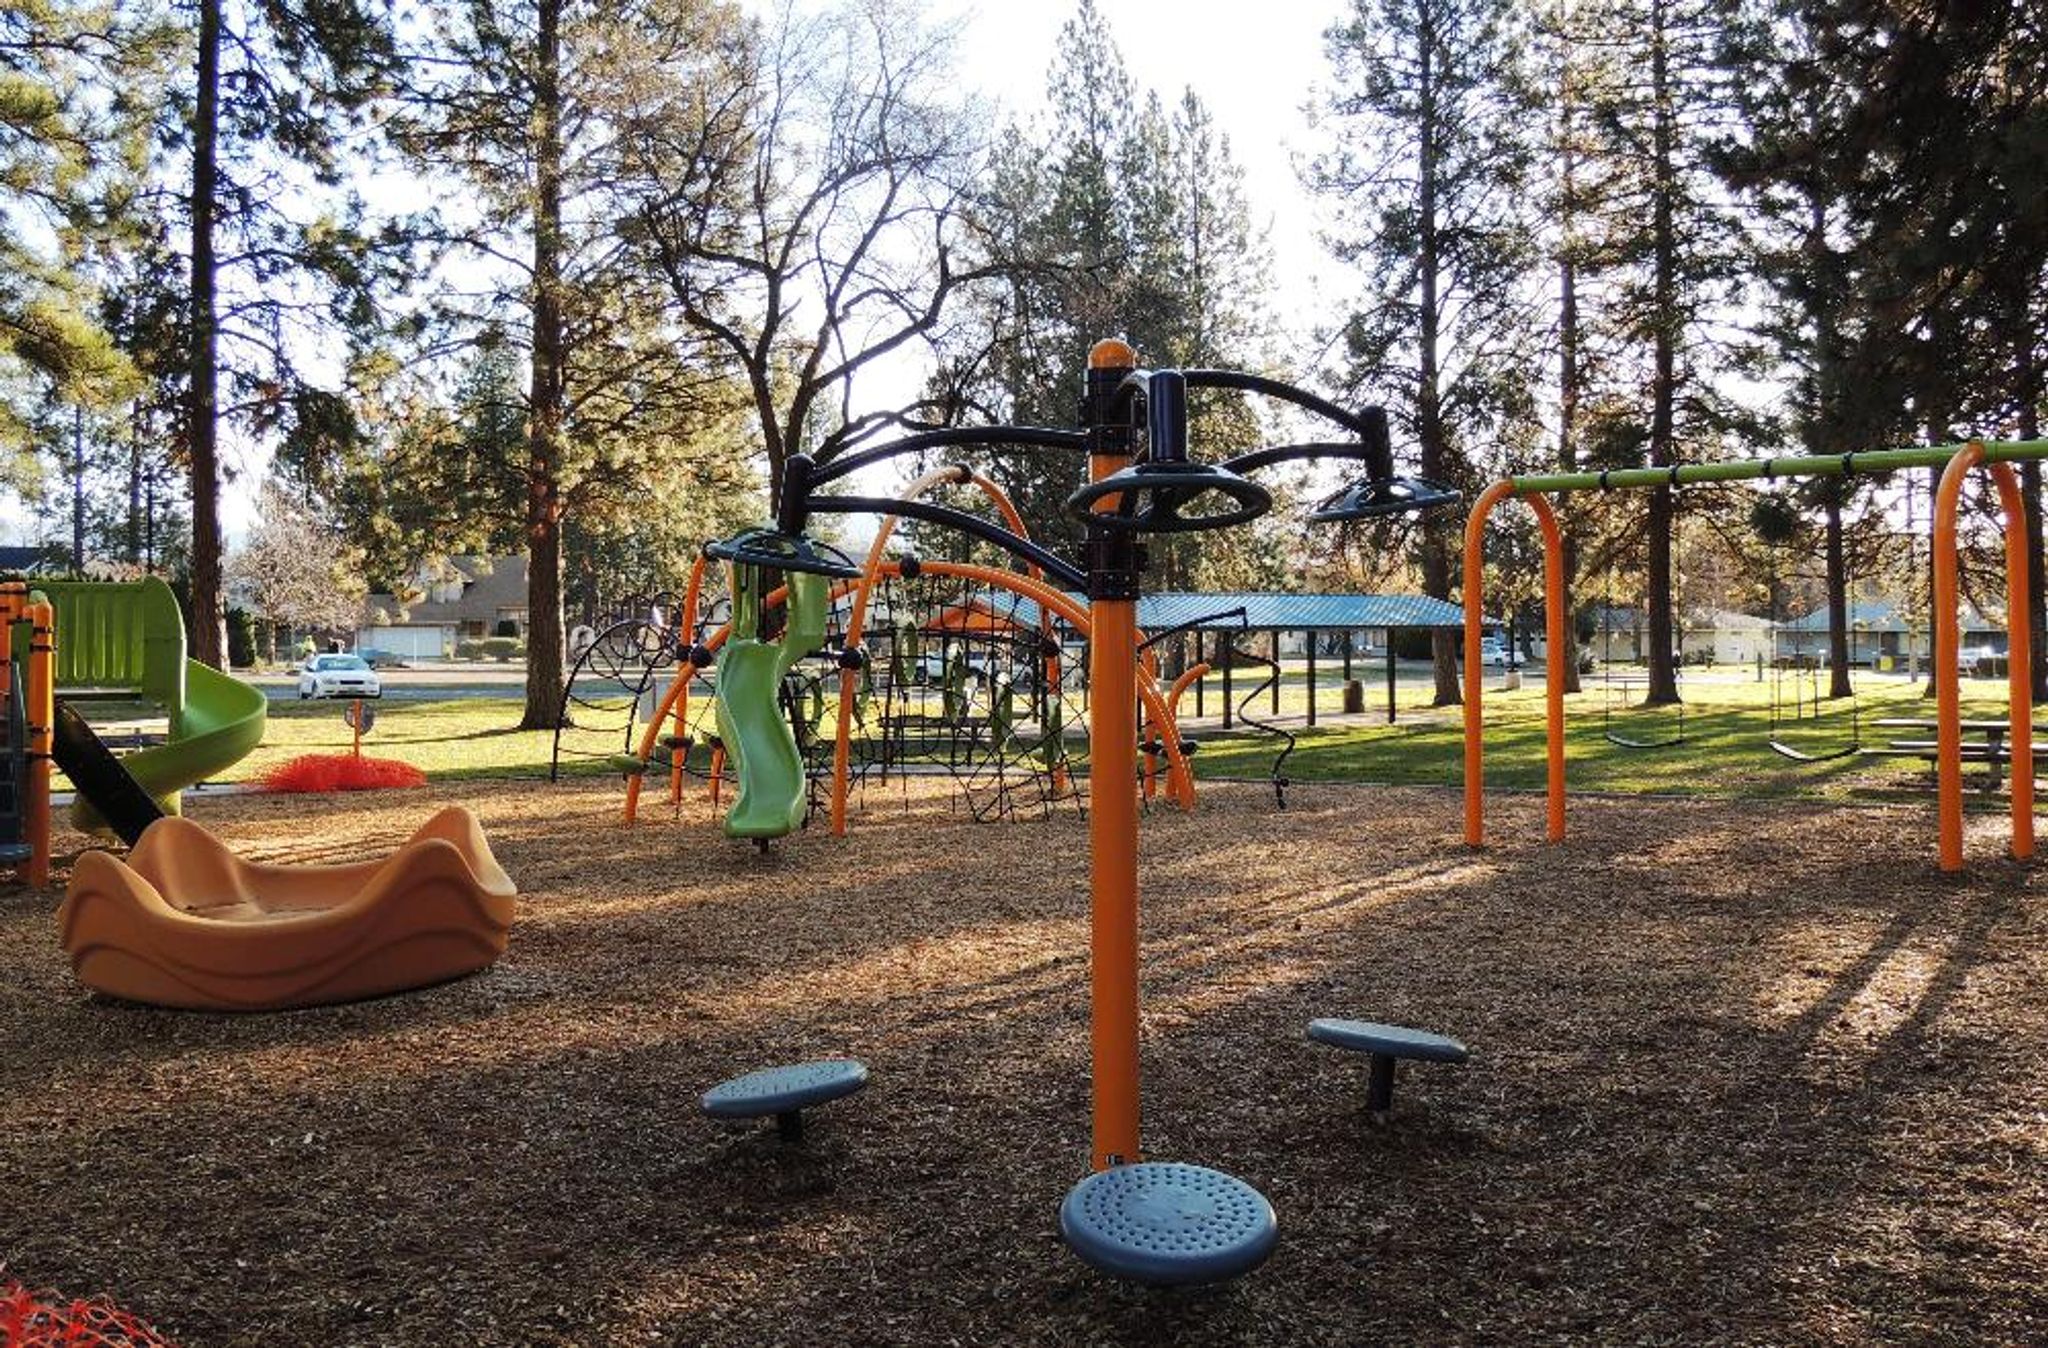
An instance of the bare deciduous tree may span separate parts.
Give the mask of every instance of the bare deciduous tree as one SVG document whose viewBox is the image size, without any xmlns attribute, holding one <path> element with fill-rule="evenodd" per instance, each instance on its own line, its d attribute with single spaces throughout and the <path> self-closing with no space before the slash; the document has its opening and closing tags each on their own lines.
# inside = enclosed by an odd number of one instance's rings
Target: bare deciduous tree
<svg viewBox="0 0 2048 1348">
<path fill-rule="evenodd" d="M 355 628 L 362 615 L 366 584 L 359 556 L 343 544 L 338 533 L 311 515 L 293 493 L 266 479 L 258 496 L 261 520 L 245 547 L 228 558 L 228 590 L 240 596 L 266 622 L 265 658 L 274 657 L 274 629 L 278 624 L 303 629 Z"/>
<path fill-rule="evenodd" d="M 964 198 L 982 154 L 971 116 L 945 96 L 951 35 L 922 28 L 901 6 L 873 4 L 811 17 L 780 9 L 763 41 L 732 75 L 732 97 L 716 115 L 701 119 L 702 140 L 686 147 L 647 140 L 643 154 L 650 164 L 694 163 L 699 170 L 683 181 L 651 181 L 639 213 L 640 239 L 669 285 L 680 321 L 701 340 L 705 359 L 732 370 L 747 386 L 776 496 L 788 455 L 806 449 L 822 461 L 877 427 L 938 411 L 930 402 L 856 415 L 849 402 L 854 376 L 894 353 L 941 340 L 950 298 L 989 272 L 958 263 Z"/>
</svg>

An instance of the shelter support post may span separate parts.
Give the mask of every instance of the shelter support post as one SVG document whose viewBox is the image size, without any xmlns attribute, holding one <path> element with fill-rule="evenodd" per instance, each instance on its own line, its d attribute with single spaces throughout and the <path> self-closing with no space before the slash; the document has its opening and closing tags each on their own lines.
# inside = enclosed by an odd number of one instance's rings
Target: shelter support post
<svg viewBox="0 0 2048 1348">
<path fill-rule="evenodd" d="M 1306 678 L 1307 682 L 1307 699 L 1306 724 L 1313 728 L 1317 722 L 1316 697 L 1317 654 L 1316 650 L 1317 632 L 1312 629 L 1306 632 L 1307 650 Z"/>
<path fill-rule="evenodd" d="M 1385 666 L 1387 722 L 1390 726 L 1397 722 L 1397 662 L 1395 646 L 1395 636 L 1398 629 L 1390 627 L 1385 629 L 1386 639 Z"/>
</svg>

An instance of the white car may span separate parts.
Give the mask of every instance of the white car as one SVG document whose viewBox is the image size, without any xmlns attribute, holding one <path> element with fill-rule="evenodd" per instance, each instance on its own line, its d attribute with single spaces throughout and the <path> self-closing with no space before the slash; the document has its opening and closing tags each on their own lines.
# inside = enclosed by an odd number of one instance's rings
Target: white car
<svg viewBox="0 0 2048 1348">
<path fill-rule="evenodd" d="M 1482 664 L 1486 666 L 1505 666 L 1508 661 L 1508 651 L 1505 642 L 1501 637 L 1489 635 L 1482 637 L 1480 649 Z"/>
<path fill-rule="evenodd" d="M 325 654 L 309 657 L 302 667 L 297 686 L 298 697 L 302 700 L 312 698 L 381 698 L 381 679 L 366 661 L 354 654 Z"/>
<path fill-rule="evenodd" d="M 1958 651 L 1959 673 L 1965 677 L 1978 677 L 1980 672 L 1980 662 L 1984 662 L 1981 668 L 1996 669 L 1995 665 L 1990 663 L 2004 658 L 2005 652 L 1986 646 L 1978 647 L 1961 647 Z"/>
</svg>

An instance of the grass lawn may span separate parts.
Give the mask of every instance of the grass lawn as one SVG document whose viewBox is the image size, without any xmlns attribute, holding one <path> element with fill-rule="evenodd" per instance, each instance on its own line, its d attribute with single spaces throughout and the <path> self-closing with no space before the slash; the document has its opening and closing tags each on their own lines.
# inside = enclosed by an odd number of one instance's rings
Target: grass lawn
<svg viewBox="0 0 2048 1348">
<path fill-rule="evenodd" d="M 1631 749 L 1609 742 L 1602 730 L 1642 742 L 1668 738 L 1679 726 L 1673 709 L 1623 705 L 1619 695 L 1603 728 L 1603 691 L 1598 675 L 1587 675 L 1583 692 L 1567 698 L 1568 780 L 1575 790 L 1727 796 L 1888 797 L 1921 792 L 1932 766 L 1915 757 L 1849 757 L 1818 764 L 1799 764 L 1769 749 L 1772 684 L 1729 673 L 1687 677 L 1682 744 L 1654 750 Z M 1463 781 L 1463 725 L 1461 708 L 1428 709 L 1414 704 L 1427 690 L 1405 687 L 1400 723 L 1352 722 L 1309 730 L 1295 727 L 1300 742 L 1282 770 L 1293 780 L 1349 780 L 1414 785 L 1457 785 Z M 1514 692 L 1499 692 L 1500 675 L 1488 673 L 1486 770 L 1489 786 L 1537 789 L 1545 783 L 1544 693 L 1539 681 Z M 1854 711 L 1864 746 L 1881 746 L 1893 739 L 1932 739 L 1932 732 L 1879 728 L 1872 723 L 1881 718 L 1932 718 L 1933 704 L 1921 685 L 1896 678 L 1858 677 Z M 1196 758 L 1198 777 L 1266 776 L 1278 741 L 1263 735 L 1234 732 L 1205 743 Z M 1817 719 L 1782 729 L 1781 739 L 1808 754 L 1852 743 L 1852 707 L 1846 702 L 1824 703 Z M 1965 679 L 1963 709 L 1965 719 L 2002 718 L 2006 708 L 2004 680 Z"/>
<path fill-rule="evenodd" d="M 1569 780 L 1574 790 L 1835 799 L 1908 797 L 1924 791 L 1931 767 L 1916 757 L 1856 757 L 1803 766 L 1769 750 L 1771 683 L 1725 672 L 1690 676 L 1685 683 L 1684 742 L 1668 748 L 1632 751 L 1604 738 L 1602 705 L 1609 700 L 1597 676 L 1567 701 Z M 520 704 L 511 698 L 382 703 L 364 752 L 405 761 L 442 780 L 546 775 L 555 743 L 551 732 L 516 730 Z M 1399 724 L 1384 725 L 1377 712 L 1310 730 L 1293 723 L 1300 742 L 1283 769 L 1289 779 L 1450 786 L 1462 782 L 1462 710 L 1426 706 L 1427 685 L 1404 683 Z M 1500 674 L 1488 673 L 1486 767 L 1491 787 L 1537 789 L 1544 783 L 1543 689 L 1536 680 L 1516 692 L 1499 692 Z M 298 754 L 346 752 L 352 742 L 339 703 L 273 702 L 263 748 L 221 776 L 225 782 L 247 781 Z M 1893 678 L 1859 678 L 1855 711 L 1866 747 L 1897 738 L 1931 738 L 1931 732 L 1876 728 L 1879 717 L 1931 717 L 1933 706 L 1916 684 Z M 1215 779 L 1269 775 L 1277 741 L 1239 728 L 1227 733 L 1204 726 L 1197 774 Z M 565 773 L 607 773 L 602 757 L 621 750 L 624 702 L 580 713 L 584 725 L 563 735 Z M 1851 742 L 1850 705 L 1831 703 L 1782 737 L 1811 754 Z M 1626 738 L 1657 741 L 1678 728 L 1675 711 L 1623 705 L 1617 696 L 1606 726 Z M 1995 718 L 2005 714 L 2004 681 L 1971 678 L 1964 683 L 1964 717 Z M 692 722 L 708 718 L 708 698 L 694 698 Z M 116 719 L 137 709 L 95 710 L 95 719 Z M 1334 707 L 1339 693 L 1333 686 L 1321 696 L 1325 708 Z"/>
</svg>

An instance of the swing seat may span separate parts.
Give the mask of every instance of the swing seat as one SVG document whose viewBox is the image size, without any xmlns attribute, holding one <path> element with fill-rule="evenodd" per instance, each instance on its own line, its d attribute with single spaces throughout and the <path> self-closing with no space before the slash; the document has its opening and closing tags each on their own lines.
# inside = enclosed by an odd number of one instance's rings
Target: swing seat
<svg viewBox="0 0 2048 1348">
<path fill-rule="evenodd" d="M 1838 760 L 1868 752 L 1857 741 L 1835 750 L 1818 753 L 1808 753 L 1797 749 L 1774 738 L 1766 742 L 1772 751 L 1793 762 L 1801 764 L 1812 764 Z"/>
</svg>

